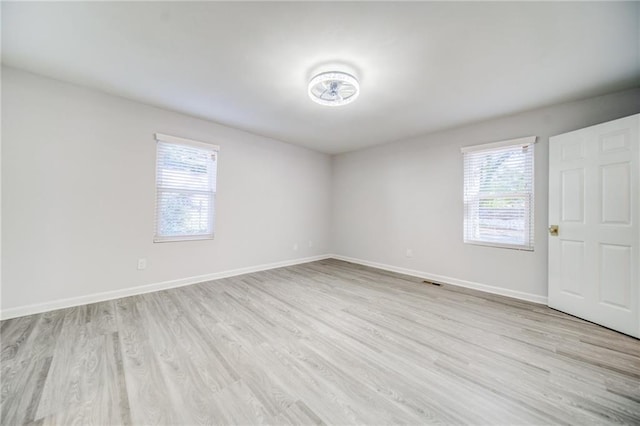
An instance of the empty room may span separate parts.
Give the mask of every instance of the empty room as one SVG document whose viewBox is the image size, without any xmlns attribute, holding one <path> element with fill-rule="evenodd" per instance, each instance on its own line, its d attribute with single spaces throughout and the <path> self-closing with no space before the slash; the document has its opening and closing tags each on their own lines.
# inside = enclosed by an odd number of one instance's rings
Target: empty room
<svg viewBox="0 0 640 426">
<path fill-rule="evenodd" d="M 533 425 L 640 424 L 640 2 L 162 2 L 1 2 L 0 425 L 379 425 L 406 424 Z"/>
</svg>

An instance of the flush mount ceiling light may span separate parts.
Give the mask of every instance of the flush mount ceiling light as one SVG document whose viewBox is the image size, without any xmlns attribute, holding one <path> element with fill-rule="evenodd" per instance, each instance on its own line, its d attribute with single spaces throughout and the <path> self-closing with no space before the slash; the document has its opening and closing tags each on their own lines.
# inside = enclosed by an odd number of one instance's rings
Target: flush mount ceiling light
<svg viewBox="0 0 640 426">
<path fill-rule="evenodd" d="M 354 101 L 359 96 L 359 83 L 355 77 L 343 72 L 333 71 L 319 74 L 312 78 L 309 83 L 308 90 L 309 97 L 315 102 L 322 105 L 331 106 L 339 106 L 348 104 Z"/>
</svg>

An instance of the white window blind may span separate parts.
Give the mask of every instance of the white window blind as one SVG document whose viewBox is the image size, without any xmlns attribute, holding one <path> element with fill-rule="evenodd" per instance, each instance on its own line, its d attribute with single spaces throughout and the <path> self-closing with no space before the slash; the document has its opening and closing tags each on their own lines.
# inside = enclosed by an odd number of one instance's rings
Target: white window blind
<svg viewBox="0 0 640 426">
<path fill-rule="evenodd" d="M 527 250 L 534 250 L 534 144 L 537 137 L 528 137 L 519 139 L 463 148 L 464 170 L 464 242 L 469 243 Z"/>
<path fill-rule="evenodd" d="M 219 147 L 212 145 L 166 135 L 156 134 L 157 147 L 156 168 L 156 191 L 155 242 L 214 238 L 215 199 L 216 191 L 217 157 Z"/>
</svg>

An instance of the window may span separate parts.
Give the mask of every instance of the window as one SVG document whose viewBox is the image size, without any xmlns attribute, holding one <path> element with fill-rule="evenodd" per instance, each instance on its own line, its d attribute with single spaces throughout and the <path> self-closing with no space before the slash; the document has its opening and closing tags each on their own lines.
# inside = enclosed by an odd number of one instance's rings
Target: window
<svg viewBox="0 0 640 426">
<path fill-rule="evenodd" d="M 212 145 L 166 135 L 156 134 L 157 147 L 156 168 L 156 195 L 155 242 L 202 239 L 211 239 L 214 235 L 214 224 L 218 146 Z"/>
<path fill-rule="evenodd" d="M 526 250 L 534 250 L 534 144 L 537 137 L 528 137 L 519 139 L 462 148 L 464 163 L 464 242 L 468 243 Z"/>
</svg>

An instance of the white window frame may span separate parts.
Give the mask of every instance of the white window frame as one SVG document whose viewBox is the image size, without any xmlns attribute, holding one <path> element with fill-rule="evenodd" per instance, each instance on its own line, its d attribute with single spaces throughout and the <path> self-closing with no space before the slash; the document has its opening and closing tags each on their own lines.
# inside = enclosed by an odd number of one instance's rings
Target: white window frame
<svg viewBox="0 0 640 426">
<path fill-rule="evenodd" d="M 215 225 L 217 170 L 217 164 L 213 171 L 214 175 L 208 177 L 213 181 L 210 191 L 195 190 L 187 188 L 182 188 L 178 186 L 172 187 L 163 187 L 159 185 L 159 158 L 160 152 L 159 147 L 159 143 L 175 145 L 180 145 L 204 151 L 211 154 L 214 161 L 218 162 L 220 146 L 179 137 L 157 133 L 155 134 L 156 150 L 156 197 L 155 204 L 154 243 L 183 241 L 202 240 L 213 239 L 215 234 Z M 201 194 L 205 193 L 211 196 L 211 209 L 209 220 L 209 232 L 201 234 L 171 235 L 161 235 L 159 231 L 162 212 L 160 207 L 161 193 L 166 192 L 177 191 L 188 193 L 197 194 Z"/>
<path fill-rule="evenodd" d="M 535 207 L 534 203 L 535 195 L 535 156 L 534 145 L 537 139 L 536 135 L 521 138 L 465 147 L 460 148 L 463 155 L 463 181 L 464 207 L 463 230 L 463 241 L 467 244 L 530 251 L 534 251 L 534 213 Z M 468 155 L 476 155 L 483 152 L 490 153 L 503 149 L 517 147 L 530 148 L 531 174 L 530 191 L 526 192 L 510 192 L 487 195 L 470 193 L 467 161 L 469 161 Z M 480 219 L 472 217 L 475 206 L 483 199 L 496 199 L 505 197 L 523 198 L 525 203 L 524 244 L 510 244 L 473 238 L 470 231 L 472 226 L 467 222 Z"/>
</svg>

